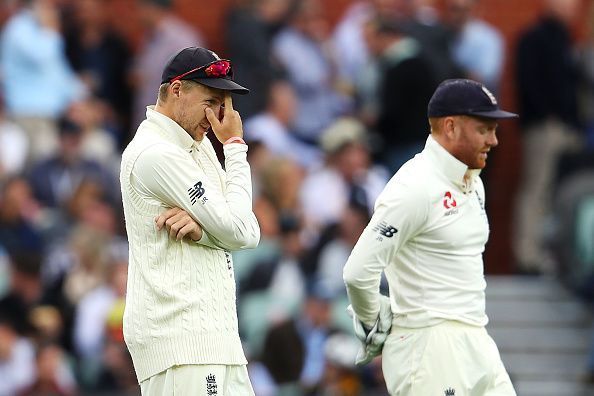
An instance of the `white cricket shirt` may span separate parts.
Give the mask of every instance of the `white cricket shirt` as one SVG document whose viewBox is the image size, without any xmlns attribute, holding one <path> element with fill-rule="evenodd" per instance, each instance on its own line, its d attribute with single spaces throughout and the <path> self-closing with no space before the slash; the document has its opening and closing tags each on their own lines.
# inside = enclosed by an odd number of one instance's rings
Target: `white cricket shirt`
<svg viewBox="0 0 594 396">
<path fill-rule="evenodd" d="M 484 204 L 484 189 L 478 170 L 471 170 L 445 150 L 433 137 L 429 136 L 424 150 L 409 161 L 394 175 L 378 198 L 372 218 L 353 250 L 344 268 L 344 278 L 353 309 L 361 321 L 368 325 L 375 323 L 379 310 L 379 287 L 381 274 L 383 270 L 388 281 L 395 326 L 416 328 L 434 325 L 445 320 L 454 320 L 478 326 L 485 326 L 488 320 L 485 311 L 485 283 L 482 254 L 490 232 Z"/>
<path fill-rule="evenodd" d="M 247 146 L 243 144 L 229 144 L 224 146 L 226 172 L 220 165 L 210 141 L 206 138 L 198 144 L 174 121 L 149 107 L 146 120 L 140 125 L 134 138 L 123 153 L 120 177 L 126 226 L 130 247 L 129 268 L 124 323 L 124 337 L 132 357 L 139 382 L 175 365 L 194 364 L 213 364 L 234 365 L 247 363 L 239 337 L 236 308 L 236 291 L 231 250 L 256 247 L 261 232 L 252 209 L 252 189 L 249 165 L 246 160 Z M 155 216 L 172 207 L 179 207 L 189 213 L 204 228 L 203 238 L 198 242 L 172 240 L 166 230 L 156 230 Z"/>
</svg>

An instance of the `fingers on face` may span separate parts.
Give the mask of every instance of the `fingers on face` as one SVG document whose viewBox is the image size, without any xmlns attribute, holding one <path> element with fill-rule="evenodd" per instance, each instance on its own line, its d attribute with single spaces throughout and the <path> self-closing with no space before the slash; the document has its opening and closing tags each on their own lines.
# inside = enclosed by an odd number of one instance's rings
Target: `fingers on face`
<svg viewBox="0 0 594 396">
<path fill-rule="evenodd" d="M 224 104 L 226 111 L 227 109 L 231 111 L 233 111 L 234 110 L 232 102 L 232 97 L 230 93 L 227 93 L 225 96 L 224 100 Z"/>
<path fill-rule="evenodd" d="M 220 121 L 219 120 L 212 109 L 208 107 L 206 107 L 205 110 L 205 114 L 208 120 L 211 125 L 211 127 L 220 125 Z"/>
</svg>

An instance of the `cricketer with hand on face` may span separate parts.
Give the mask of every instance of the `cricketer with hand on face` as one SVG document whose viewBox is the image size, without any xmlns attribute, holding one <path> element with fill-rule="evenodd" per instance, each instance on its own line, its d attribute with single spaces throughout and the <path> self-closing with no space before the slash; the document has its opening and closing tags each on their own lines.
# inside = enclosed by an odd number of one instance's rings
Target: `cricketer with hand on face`
<svg viewBox="0 0 594 396">
<path fill-rule="evenodd" d="M 260 236 L 259 226 L 252 209 L 252 183 L 240 115 L 233 109 L 231 93 L 245 94 L 249 91 L 233 81 L 231 61 L 221 59 L 213 52 L 204 48 L 190 47 L 180 51 L 172 57 L 164 68 L 156 106 L 147 107 L 146 119 L 141 123 L 135 136 L 123 153 L 120 177 L 126 225 L 130 248 L 129 271 L 124 319 L 124 336 L 131 355 L 143 395 L 191 395 L 250 396 L 254 394 L 246 368 L 247 363 L 239 336 L 236 306 L 236 289 L 231 251 L 256 247 Z M 211 143 L 205 136 L 210 130 L 222 144 L 226 170 L 221 167 Z"/>
</svg>

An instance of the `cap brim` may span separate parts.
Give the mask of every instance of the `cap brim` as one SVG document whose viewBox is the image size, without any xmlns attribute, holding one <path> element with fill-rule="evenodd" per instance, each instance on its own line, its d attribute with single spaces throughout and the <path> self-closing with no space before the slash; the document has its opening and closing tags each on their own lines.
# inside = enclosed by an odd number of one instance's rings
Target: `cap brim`
<svg viewBox="0 0 594 396">
<path fill-rule="evenodd" d="M 489 111 L 479 112 L 481 111 L 473 112 L 469 113 L 468 115 L 480 117 L 484 118 L 497 119 L 504 119 L 517 118 L 520 116 L 517 114 L 501 110 L 492 110 L 494 111 Z"/>
<path fill-rule="evenodd" d="M 222 78 L 212 78 L 206 79 L 191 79 L 203 85 L 223 90 L 242 95 L 248 94 L 250 91 L 246 88 L 231 80 L 226 79 Z"/>
</svg>

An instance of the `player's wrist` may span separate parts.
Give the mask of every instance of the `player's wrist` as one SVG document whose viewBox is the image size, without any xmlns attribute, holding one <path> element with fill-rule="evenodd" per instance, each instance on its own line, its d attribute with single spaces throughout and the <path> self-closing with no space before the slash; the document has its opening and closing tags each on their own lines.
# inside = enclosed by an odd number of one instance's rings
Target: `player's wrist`
<svg viewBox="0 0 594 396">
<path fill-rule="evenodd" d="M 227 145 L 235 143 L 246 144 L 244 140 L 241 136 L 231 136 L 223 142 L 224 147 L 226 145 Z"/>
</svg>

